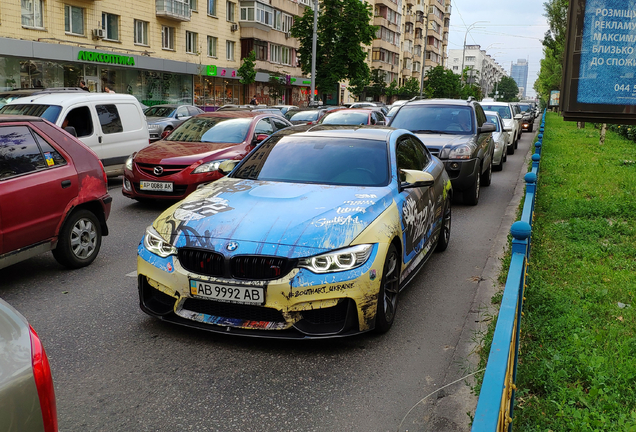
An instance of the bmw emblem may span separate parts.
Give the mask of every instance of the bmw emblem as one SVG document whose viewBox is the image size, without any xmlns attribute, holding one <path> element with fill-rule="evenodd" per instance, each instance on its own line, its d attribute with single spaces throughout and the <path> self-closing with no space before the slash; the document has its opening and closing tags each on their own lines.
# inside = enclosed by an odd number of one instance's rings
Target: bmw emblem
<svg viewBox="0 0 636 432">
<path fill-rule="evenodd" d="M 162 174 L 163 174 L 164 170 L 162 166 L 155 166 L 153 170 L 154 174 L 158 176 Z"/>
<path fill-rule="evenodd" d="M 227 244 L 226 249 L 229 251 L 235 251 L 239 246 L 240 245 L 236 242 L 232 241 Z"/>
</svg>

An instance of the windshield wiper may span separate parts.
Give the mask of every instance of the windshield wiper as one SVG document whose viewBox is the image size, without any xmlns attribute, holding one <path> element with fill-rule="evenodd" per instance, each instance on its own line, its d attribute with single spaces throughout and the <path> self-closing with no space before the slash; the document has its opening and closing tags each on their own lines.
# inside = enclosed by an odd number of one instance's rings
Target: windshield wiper
<svg viewBox="0 0 636 432">
<path fill-rule="evenodd" d="M 452 133 L 444 131 L 434 130 L 428 129 L 424 129 L 426 130 L 412 130 L 413 133 L 421 133 L 440 134 L 452 134 Z"/>
</svg>

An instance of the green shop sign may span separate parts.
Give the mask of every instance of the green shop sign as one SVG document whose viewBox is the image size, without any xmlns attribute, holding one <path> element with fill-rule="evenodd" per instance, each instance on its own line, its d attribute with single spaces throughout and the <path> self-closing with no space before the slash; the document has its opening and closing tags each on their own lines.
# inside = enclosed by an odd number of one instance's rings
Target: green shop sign
<svg viewBox="0 0 636 432">
<path fill-rule="evenodd" d="M 217 66 L 215 65 L 207 65 L 207 67 L 206 74 L 209 76 L 217 76 Z"/>
<path fill-rule="evenodd" d="M 113 54 L 100 53 L 91 51 L 79 51 L 78 56 L 78 60 L 90 61 L 102 63 L 131 66 L 135 66 L 135 62 L 134 57 L 130 56 L 125 56 Z"/>
</svg>

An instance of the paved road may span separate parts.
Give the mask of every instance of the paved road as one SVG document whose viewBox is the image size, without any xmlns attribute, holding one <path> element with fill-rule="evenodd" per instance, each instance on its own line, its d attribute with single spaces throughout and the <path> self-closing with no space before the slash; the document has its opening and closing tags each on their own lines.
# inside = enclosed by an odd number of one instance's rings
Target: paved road
<svg viewBox="0 0 636 432">
<path fill-rule="evenodd" d="M 105 238 L 99 258 L 88 268 L 68 272 L 57 265 L 50 253 L 0 271 L 0 296 L 24 314 L 42 338 L 50 358 L 55 381 L 60 430 L 65 431 L 392 431 L 402 430 L 417 431 L 462 430 L 447 419 L 431 418 L 430 403 L 461 389 L 462 384 L 452 386 L 413 408 L 422 398 L 467 373 L 462 353 L 471 334 L 461 333 L 467 323 L 481 278 L 504 214 L 513 194 L 532 135 L 524 134 L 516 154 L 509 157 L 503 171 L 494 173 L 492 186 L 483 189 L 479 206 L 454 205 L 451 244 L 446 252 L 434 255 L 410 286 L 402 294 L 396 323 L 388 335 L 371 335 L 317 342 L 271 341 L 216 335 L 161 323 L 139 311 L 135 274 L 136 247 L 145 229 L 165 206 L 142 205 L 123 197 L 118 184 L 112 183 L 113 206 L 109 223 L 111 235 Z M 463 411 L 458 418 L 469 423 Z"/>
</svg>

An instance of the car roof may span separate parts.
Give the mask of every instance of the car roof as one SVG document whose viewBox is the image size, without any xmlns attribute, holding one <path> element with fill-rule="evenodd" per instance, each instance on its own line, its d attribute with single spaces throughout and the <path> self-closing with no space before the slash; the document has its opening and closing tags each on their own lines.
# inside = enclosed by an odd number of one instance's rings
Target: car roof
<svg viewBox="0 0 636 432">
<path fill-rule="evenodd" d="M 298 136 L 307 137 L 340 138 L 349 138 L 373 140 L 386 140 L 391 133 L 397 129 L 385 126 L 353 126 L 317 125 L 307 129 L 306 131 L 298 132 Z"/>
<path fill-rule="evenodd" d="M 440 99 L 426 99 L 414 100 L 402 105 L 403 106 L 431 105 L 460 105 L 467 106 L 475 102 L 474 100 L 454 99 L 438 98 Z"/>
<path fill-rule="evenodd" d="M 192 106 L 189 104 L 156 104 L 158 105 L 153 105 L 148 108 L 162 107 L 171 108 L 175 108 L 181 106 Z"/>
<path fill-rule="evenodd" d="M 221 111 L 207 112 L 199 114 L 195 117 L 199 118 L 201 117 L 224 118 L 252 118 L 260 116 L 265 116 L 271 113 L 266 113 L 257 111 L 241 110 L 223 110 Z"/>
<path fill-rule="evenodd" d="M 511 103 L 509 102 L 492 102 L 489 101 L 485 102 L 481 102 L 484 104 L 495 106 L 507 106 Z"/>
<path fill-rule="evenodd" d="M 103 101 L 120 99 L 120 100 L 124 99 L 138 101 L 133 95 L 118 93 L 90 93 L 83 90 L 79 92 L 68 92 L 70 93 L 61 92 L 41 93 L 41 92 L 25 97 L 19 98 L 9 102 L 9 105 L 31 103 L 36 103 L 54 105 L 59 105 L 80 102 L 89 102 L 94 100 Z"/>
<path fill-rule="evenodd" d="M 20 121 L 21 122 L 27 122 L 44 121 L 44 119 L 40 117 L 31 116 L 23 115 L 14 115 L 0 114 L 0 123 L 16 122 Z"/>
</svg>

